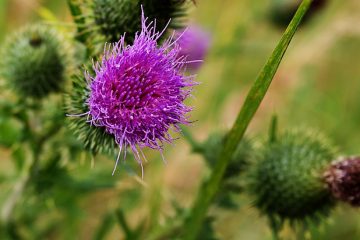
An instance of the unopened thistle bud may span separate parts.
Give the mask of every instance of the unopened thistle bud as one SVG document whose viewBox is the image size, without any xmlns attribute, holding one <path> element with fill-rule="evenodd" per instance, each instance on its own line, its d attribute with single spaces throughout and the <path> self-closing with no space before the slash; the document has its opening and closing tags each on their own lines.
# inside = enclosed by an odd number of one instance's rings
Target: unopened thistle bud
<svg viewBox="0 0 360 240">
<path fill-rule="evenodd" d="M 333 205 L 333 199 L 323 180 L 323 172 L 329 165 L 334 158 L 334 148 L 330 145 L 326 139 L 317 134 L 306 131 L 292 131 L 278 136 L 276 141 L 272 143 L 265 143 L 257 161 L 253 167 L 250 177 L 250 181 L 249 190 L 255 198 L 255 206 L 271 219 L 278 219 L 281 223 L 285 220 L 292 222 L 299 222 L 314 221 L 327 214 Z"/>
<path fill-rule="evenodd" d="M 360 204 L 360 157 L 349 157 L 347 158 L 343 158 L 339 160 L 332 164 L 330 168 L 326 171 L 325 175 L 325 179 L 332 193 L 335 198 L 348 203 L 359 208 Z"/>
<path fill-rule="evenodd" d="M 142 6 L 150 21 L 154 21 L 156 18 L 156 27 L 159 29 L 165 29 L 165 28 L 171 19 L 171 21 L 168 27 L 175 29 L 183 26 L 184 17 L 186 17 L 186 9 L 185 4 L 186 0 L 165 0 L 167 1 L 159 0 L 94 0 L 91 7 L 93 13 L 94 23 L 99 27 L 100 31 L 105 37 L 108 42 L 117 42 L 126 32 L 125 39 L 126 43 L 132 43 L 134 39 L 135 33 L 141 29 L 141 22 L 139 18 L 140 14 L 140 6 Z"/>
<path fill-rule="evenodd" d="M 270 16 L 273 23 L 281 27 L 287 27 L 301 3 L 303 1 L 301 0 L 272 0 L 271 3 L 271 14 Z M 305 21 L 311 17 L 317 12 L 326 6 L 328 0 L 314 0 L 308 12 L 305 17 L 304 21 Z"/>
<path fill-rule="evenodd" d="M 49 26 L 37 24 L 24 27 L 24 28 L 8 37 L 5 43 L 2 47 L 1 74 L 4 78 L 9 86 L 15 90 L 21 97 L 28 97 L 38 99 L 42 98 L 53 92 L 60 92 L 63 88 L 67 74 L 69 59 L 69 48 L 66 44 L 62 36 Z"/>
<path fill-rule="evenodd" d="M 177 42 L 170 38 L 159 47 L 156 41 L 161 37 L 161 33 L 157 32 L 153 23 L 148 24 L 143 14 L 142 19 L 142 31 L 136 34 L 133 45 L 126 45 L 124 36 L 115 44 L 106 46 L 103 58 L 93 66 L 93 74 L 86 73 L 86 83 L 75 82 L 72 100 L 73 110 L 77 109 L 82 112 L 70 111 L 70 115 L 76 120 L 75 130 L 94 152 L 107 144 L 119 145 L 118 161 L 122 151 L 126 155 L 126 149 L 131 148 L 135 158 L 141 165 L 143 157 L 141 149 L 147 147 L 162 151 L 164 142 L 172 142 L 173 139 L 169 133 L 170 128 L 179 131 L 179 124 L 188 124 L 188 114 L 192 109 L 184 104 L 184 100 L 189 96 L 194 83 L 191 77 L 184 76 L 182 69 L 186 61 L 182 58 L 178 58 L 179 48 Z M 83 128 L 88 129 L 83 132 Z"/>
</svg>

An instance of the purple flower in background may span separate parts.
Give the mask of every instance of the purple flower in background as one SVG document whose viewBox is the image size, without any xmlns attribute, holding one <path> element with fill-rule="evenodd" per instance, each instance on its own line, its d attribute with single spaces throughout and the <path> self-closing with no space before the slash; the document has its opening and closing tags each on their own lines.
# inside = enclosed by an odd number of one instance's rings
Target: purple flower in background
<svg viewBox="0 0 360 240">
<path fill-rule="evenodd" d="M 161 36 L 163 32 L 157 32 L 153 23 L 146 24 L 147 20 L 142 13 L 142 31 L 136 34 L 133 45 L 129 46 L 124 45 L 124 35 L 118 43 L 106 47 L 102 61 L 94 65 L 95 76 L 86 75 L 90 85 L 90 96 L 88 100 L 89 112 L 89 122 L 95 126 L 105 128 L 108 133 L 113 135 L 120 149 L 114 169 L 115 172 L 122 150 L 126 158 L 126 148 L 130 147 L 137 161 L 142 166 L 142 158 L 145 158 L 141 150 L 145 146 L 162 152 L 164 142 L 171 143 L 173 139 L 169 133 L 169 128 L 179 132 L 179 124 L 189 124 L 187 113 L 191 111 L 190 107 L 186 106 L 183 102 L 189 95 L 195 83 L 191 76 L 187 77 L 183 75 L 182 70 L 184 64 L 186 64 L 185 58 L 179 55 L 180 50 L 177 40 L 167 39 L 161 46 L 157 46 L 157 41 Z"/>
<path fill-rule="evenodd" d="M 208 52 L 209 48 L 211 44 L 211 38 L 210 34 L 198 25 L 189 25 L 186 29 L 178 30 L 176 35 L 180 36 L 178 43 L 181 49 L 179 53 L 181 57 L 182 56 L 186 56 L 187 63 L 186 66 L 190 71 L 196 71 L 200 68 L 202 64 L 202 60 L 204 60 Z"/>
<path fill-rule="evenodd" d="M 347 157 L 335 162 L 328 170 L 325 174 L 325 179 L 334 197 L 338 199 L 348 203 L 355 207 L 360 207 L 360 157 Z"/>
</svg>

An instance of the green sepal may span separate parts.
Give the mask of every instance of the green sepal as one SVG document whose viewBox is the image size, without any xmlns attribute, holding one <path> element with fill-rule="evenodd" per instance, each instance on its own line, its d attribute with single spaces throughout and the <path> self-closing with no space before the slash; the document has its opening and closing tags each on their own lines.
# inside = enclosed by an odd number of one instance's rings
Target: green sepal
<svg viewBox="0 0 360 240">
<path fill-rule="evenodd" d="M 117 146 L 115 140 L 113 136 L 107 133 L 104 127 L 96 127 L 92 125 L 88 122 L 88 114 L 82 115 L 89 112 L 89 107 L 87 104 L 90 94 L 90 89 L 84 74 L 80 73 L 72 76 L 72 88 L 66 96 L 66 112 L 68 116 L 67 123 L 71 131 L 83 144 L 85 150 L 89 151 L 93 154 L 103 153 L 104 154 L 114 154 L 118 152 Z"/>
</svg>

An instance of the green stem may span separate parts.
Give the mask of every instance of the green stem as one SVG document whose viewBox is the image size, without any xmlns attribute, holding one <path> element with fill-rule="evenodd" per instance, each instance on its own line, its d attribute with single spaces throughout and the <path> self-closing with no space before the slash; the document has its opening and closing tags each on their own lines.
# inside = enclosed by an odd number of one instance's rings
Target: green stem
<svg viewBox="0 0 360 240">
<path fill-rule="evenodd" d="M 200 189 L 197 197 L 192 208 L 190 216 L 184 224 L 185 235 L 183 239 L 188 240 L 198 239 L 198 235 L 202 227 L 203 220 L 205 219 L 207 211 L 217 192 L 220 188 L 222 179 L 226 169 L 229 164 L 233 154 L 235 152 L 237 145 L 241 140 L 251 120 L 256 112 L 266 93 L 285 53 L 302 19 L 311 5 L 312 0 L 303 0 L 303 1 L 289 25 L 280 41 L 254 83 L 232 128 L 226 138 L 226 140 L 221 152 L 219 161 L 217 161 L 216 165 L 209 179 L 203 183 L 203 185 Z"/>
<path fill-rule="evenodd" d="M 81 10 L 79 1 L 77 0 L 67 0 L 67 1 L 69 8 L 74 20 L 77 25 L 77 36 L 74 38 L 80 42 L 85 44 L 88 36 L 86 35 L 89 35 L 85 33 L 86 31 L 85 22 L 85 18 L 84 18 Z"/>
</svg>

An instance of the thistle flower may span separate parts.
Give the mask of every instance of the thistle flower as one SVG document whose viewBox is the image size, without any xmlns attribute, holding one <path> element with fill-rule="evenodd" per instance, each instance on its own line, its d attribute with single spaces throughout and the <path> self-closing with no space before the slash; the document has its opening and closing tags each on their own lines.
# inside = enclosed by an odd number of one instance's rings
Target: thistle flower
<svg viewBox="0 0 360 240">
<path fill-rule="evenodd" d="M 260 209 L 262 213 L 268 216 L 272 221 L 276 221 L 278 226 L 286 220 L 288 220 L 293 223 L 315 222 L 328 213 L 333 205 L 333 198 L 324 183 L 322 175 L 334 158 L 334 147 L 323 137 L 316 133 L 298 130 L 287 132 L 277 137 L 276 141 L 272 143 L 266 143 L 261 152 L 258 160 L 253 167 L 250 178 L 249 190 L 255 198 L 255 206 Z"/>
<path fill-rule="evenodd" d="M 107 135 L 113 136 L 115 143 L 119 146 L 119 150 L 114 170 L 115 171 L 121 153 L 124 152 L 124 159 L 126 155 L 126 148 L 130 148 L 134 154 L 135 158 L 141 166 L 143 156 L 141 148 L 148 147 L 162 152 L 164 142 L 172 143 L 173 139 L 169 132 L 170 128 L 179 131 L 179 124 L 185 124 L 189 123 L 187 114 L 192 110 L 182 102 L 189 96 L 194 83 L 191 76 L 184 76 L 182 69 L 186 61 L 178 56 L 180 50 L 176 40 L 169 38 L 161 46 L 157 46 L 157 40 L 162 36 L 163 32 L 157 32 L 153 23 L 148 24 L 143 12 L 142 17 L 142 31 L 136 34 L 133 45 L 125 46 L 125 35 L 117 43 L 105 46 L 104 55 L 101 62 L 94 64 L 94 75 L 87 73 L 86 78 L 88 82 L 88 90 L 79 91 L 88 94 L 85 104 L 88 110 L 84 113 L 72 116 L 86 118 L 88 125 Z M 85 140 L 94 136 L 94 131 L 87 133 Z M 80 130 L 79 135 L 84 134 Z"/>
<path fill-rule="evenodd" d="M 203 62 L 198 60 L 204 60 L 208 52 L 209 48 L 211 44 L 211 38 L 209 33 L 199 26 L 195 25 L 191 25 L 185 29 L 177 30 L 177 35 L 182 37 L 179 40 L 179 44 L 181 48 L 180 55 L 183 56 L 187 56 L 187 60 L 190 62 L 185 66 L 191 71 L 195 71 L 199 69 Z"/>
<path fill-rule="evenodd" d="M 332 164 L 330 168 L 326 171 L 325 175 L 325 179 L 334 197 L 342 201 L 347 202 L 353 206 L 360 207 L 360 157 L 350 157 L 348 158 L 343 158 L 336 162 Z"/>
<path fill-rule="evenodd" d="M 70 49 L 60 34 L 48 26 L 39 24 L 27 26 L 8 37 L 2 49 L 1 70 L 1 74 L 4 78 L 9 86 L 15 90 L 19 95 L 25 98 L 29 97 L 39 99 L 44 97 L 53 92 L 60 92 L 63 88 L 69 68 L 68 67 L 70 59 Z"/>
</svg>

